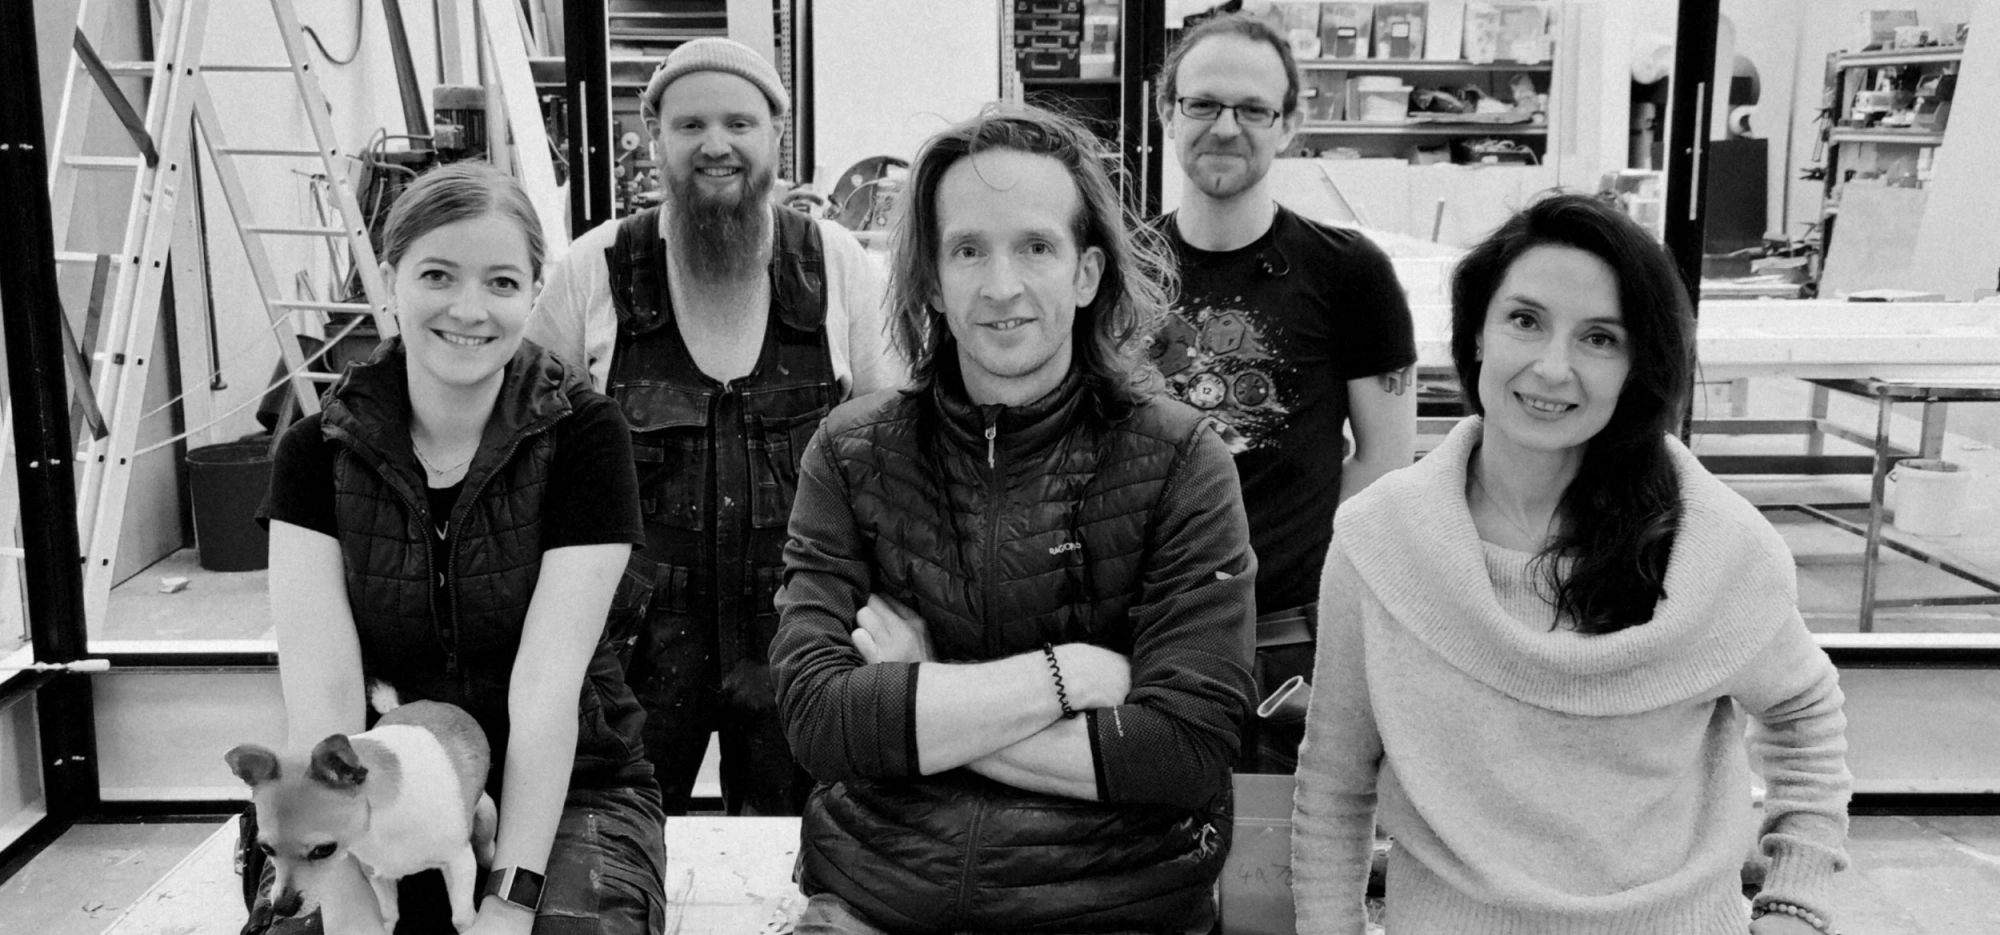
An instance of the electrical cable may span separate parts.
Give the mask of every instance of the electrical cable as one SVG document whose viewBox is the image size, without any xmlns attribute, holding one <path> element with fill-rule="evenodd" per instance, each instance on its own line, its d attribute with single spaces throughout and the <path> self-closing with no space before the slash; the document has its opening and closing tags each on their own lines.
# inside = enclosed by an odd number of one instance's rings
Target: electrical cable
<svg viewBox="0 0 2000 935">
<path fill-rule="evenodd" d="M 174 444 L 211 429 L 251 406 L 261 404 L 265 395 L 271 391 L 291 383 L 297 371 L 288 371 L 282 378 L 266 386 L 264 390 L 202 425 L 134 451 L 131 457 L 135 458 Z M 367 316 L 357 316 L 354 320 L 327 341 L 323 348 L 305 357 L 302 366 L 310 365 L 333 350 L 342 340 L 359 327 L 371 319 Z"/>
<path fill-rule="evenodd" d="M 363 39 L 362 29 L 365 19 L 366 0 L 356 0 L 356 23 L 354 29 L 354 47 L 345 59 L 334 56 L 327 48 L 316 31 L 310 25 L 301 25 L 301 31 L 311 39 L 322 55 L 335 65 L 344 66 L 351 64 L 358 55 Z"/>
</svg>

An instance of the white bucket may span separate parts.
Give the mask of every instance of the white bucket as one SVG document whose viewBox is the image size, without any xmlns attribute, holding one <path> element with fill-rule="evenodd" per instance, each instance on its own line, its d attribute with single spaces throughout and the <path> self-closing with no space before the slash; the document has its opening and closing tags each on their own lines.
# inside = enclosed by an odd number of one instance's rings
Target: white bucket
<svg viewBox="0 0 2000 935">
<path fill-rule="evenodd" d="M 1900 530 L 1916 535 L 1934 537 L 1955 536 L 1961 533 L 1961 517 L 1970 474 L 1959 465 L 1949 461 L 1930 459 L 1907 459 L 1897 463 L 1890 473 L 1890 478 L 1895 484 L 1891 505 L 1894 525 Z"/>
</svg>

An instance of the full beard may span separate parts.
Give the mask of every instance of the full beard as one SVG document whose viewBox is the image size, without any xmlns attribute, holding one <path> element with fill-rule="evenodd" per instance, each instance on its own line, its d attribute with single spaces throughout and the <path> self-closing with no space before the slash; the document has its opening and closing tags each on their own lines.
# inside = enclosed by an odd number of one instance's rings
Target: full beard
<svg viewBox="0 0 2000 935">
<path fill-rule="evenodd" d="M 698 283 L 713 284 L 743 281 L 761 272 L 763 247 L 768 236 L 766 226 L 771 210 L 766 201 L 774 182 L 774 173 L 768 167 L 745 175 L 745 184 L 733 193 L 713 195 L 700 191 L 694 173 L 670 180 L 668 192 L 674 237 L 672 242 L 684 273 Z"/>
</svg>

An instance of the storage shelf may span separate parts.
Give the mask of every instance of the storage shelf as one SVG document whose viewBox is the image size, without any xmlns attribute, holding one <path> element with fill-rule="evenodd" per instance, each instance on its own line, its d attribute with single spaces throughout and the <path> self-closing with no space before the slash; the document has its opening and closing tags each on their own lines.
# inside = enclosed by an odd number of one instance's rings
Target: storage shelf
<svg viewBox="0 0 2000 935">
<path fill-rule="evenodd" d="M 1461 60 L 1356 59 L 1301 59 L 1297 63 L 1302 70 L 1328 70 L 1394 72 L 1458 72 L 1477 71 L 1548 72 L 1552 70 L 1552 64 L 1548 62 L 1529 64 L 1510 62 L 1473 63 Z"/>
<path fill-rule="evenodd" d="M 1508 136 L 1545 136 L 1549 132 L 1546 124 L 1504 124 L 1383 121 L 1308 122 L 1302 125 L 1300 132 L 1327 135 L 1485 135 Z"/>
<path fill-rule="evenodd" d="M 1944 140 L 1944 132 L 1923 130 L 1877 129 L 1834 128 L 1828 137 L 1832 143 L 1878 143 L 1928 146 L 1941 144 Z"/>
<path fill-rule="evenodd" d="M 1908 49 L 1897 49 L 1843 54 L 1837 57 L 1836 64 L 1839 68 L 1879 67 L 1959 62 L 1962 58 L 1965 49 L 1961 46 Z"/>
<path fill-rule="evenodd" d="M 1062 86 L 1115 85 L 1119 83 L 1120 79 L 1116 77 L 1036 77 L 1023 74 L 1019 76 L 1023 84 L 1042 86 Z"/>
</svg>

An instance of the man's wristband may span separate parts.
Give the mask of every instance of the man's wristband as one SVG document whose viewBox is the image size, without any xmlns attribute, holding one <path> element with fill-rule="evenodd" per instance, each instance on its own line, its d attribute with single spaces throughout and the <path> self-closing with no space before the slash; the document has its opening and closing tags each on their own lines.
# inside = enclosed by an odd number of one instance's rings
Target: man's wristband
<svg viewBox="0 0 2000 935">
<path fill-rule="evenodd" d="M 1056 654 L 1052 643 L 1045 642 L 1043 648 L 1047 660 L 1051 670 L 1057 696 L 1063 717 L 1069 719 L 1076 717 L 1078 713 L 1070 704 L 1067 698 L 1066 689 Z"/>
<path fill-rule="evenodd" d="M 497 898 L 533 913 L 538 910 L 542 898 L 545 881 L 544 874 L 516 867 L 494 869 L 487 875 L 484 896 Z"/>
</svg>

